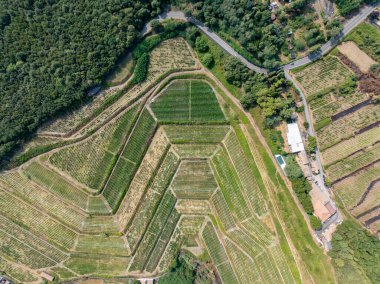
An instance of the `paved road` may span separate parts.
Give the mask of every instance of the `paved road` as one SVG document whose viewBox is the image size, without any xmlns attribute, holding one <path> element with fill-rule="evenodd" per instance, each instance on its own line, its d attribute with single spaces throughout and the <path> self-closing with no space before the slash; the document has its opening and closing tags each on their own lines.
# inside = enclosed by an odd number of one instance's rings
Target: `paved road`
<svg viewBox="0 0 380 284">
<path fill-rule="evenodd" d="M 309 125 L 308 131 L 309 135 L 315 136 L 315 134 L 311 118 L 307 103 L 306 98 L 297 82 L 292 77 L 289 73 L 291 69 L 308 64 L 332 50 L 335 46 L 339 44 L 340 40 L 350 32 L 358 25 L 368 17 L 370 13 L 372 13 L 380 3 L 380 0 L 375 4 L 364 6 L 359 13 L 344 23 L 343 32 L 335 38 L 330 40 L 321 46 L 321 53 L 317 56 L 307 56 L 284 65 L 280 67 L 284 70 L 285 76 L 288 80 L 292 81 L 295 87 L 299 92 L 302 99 L 305 111 L 305 117 Z M 215 33 L 213 32 L 201 22 L 191 17 L 186 18 L 183 12 L 179 11 L 163 12 L 158 18 L 160 21 L 171 18 L 174 19 L 178 19 L 191 22 L 197 26 L 205 34 L 229 54 L 237 58 L 250 69 L 256 72 L 267 74 L 268 70 L 253 64 L 239 54 L 226 42 Z M 318 182 L 318 186 L 320 190 L 330 196 L 329 191 L 324 182 L 324 173 L 318 150 L 316 153 L 316 159 L 319 170 L 319 174 L 313 177 Z M 334 216 L 323 225 L 322 231 L 326 230 L 331 224 L 339 221 L 339 213 L 337 212 Z M 150 26 L 148 23 L 142 31 L 142 35 L 144 35 L 150 31 Z M 330 198 L 331 202 L 334 204 L 333 200 Z"/>
<path fill-rule="evenodd" d="M 313 57 L 307 56 L 303 58 L 294 61 L 281 67 L 288 70 L 305 65 L 312 62 L 314 60 L 327 53 L 337 45 L 341 39 L 354 29 L 358 25 L 368 17 L 376 8 L 380 3 L 380 1 L 375 4 L 365 6 L 361 9 L 359 13 L 344 23 L 344 28 L 340 35 L 335 38 L 330 40 L 324 44 L 321 48 L 321 55 Z"/>
<path fill-rule="evenodd" d="M 318 58 L 318 57 L 327 53 L 338 44 L 340 40 L 350 32 L 350 31 L 367 18 L 370 13 L 375 10 L 380 3 L 380 0 L 377 3 L 363 7 L 359 13 L 344 23 L 344 28 L 341 34 L 337 37 L 326 42 L 321 48 L 321 54 L 318 56 L 307 56 L 284 65 L 281 68 L 288 70 L 305 65 Z M 237 58 L 250 69 L 260 73 L 268 73 L 268 70 L 259 66 L 254 65 L 245 58 L 239 54 L 226 42 L 215 33 L 213 32 L 201 22 L 191 17 L 187 18 L 182 11 L 171 11 L 167 12 L 164 12 L 158 16 L 158 20 L 162 21 L 166 19 L 176 19 L 188 21 L 194 24 L 200 29 L 212 40 L 228 53 Z M 151 30 L 149 22 L 140 33 L 143 35 L 147 34 Z"/>
<path fill-rule="evenodd" d="M 213 32 L 201 22 L 197 20 L 192 17 L 186 17 L 182 11 L 171 11 L 167 12 L 164 12 L 158 16 L 158 21 L 162 21 L 166 19 L 177 19 L 191 22 L 195 25 L 201 30 L 212 40 L 222 48 L 228 53 L 233 56 L 237 58 L 242 62 L 250 69 L 256 72 L 261 73 L 265 73 L 269 72 L 265 69 L 255 65 L 250 62 L 245 58 L 239 54 L 226 42 L 215 33 Z M 150 24 L 147 24 L 144 28 L 141 33 L 143 35 L 147 34 L 151 29 Z"/>
</svg>

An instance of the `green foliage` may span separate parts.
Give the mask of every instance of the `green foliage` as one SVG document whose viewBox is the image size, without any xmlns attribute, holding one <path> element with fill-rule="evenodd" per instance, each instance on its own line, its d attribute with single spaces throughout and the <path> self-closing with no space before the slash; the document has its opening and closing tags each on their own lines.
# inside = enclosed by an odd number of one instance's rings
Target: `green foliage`
<svg viewBox="0 0 380 284">
<path fill-rule="evenodd" d="M 250 60 L 253 58 L 267 68 L 273 68 L 279 66 L 280 58 L 279 56 L 286 45 L 285 38 L 290 26 L 294 32 L 305 27 L 307 31 L 314 29 L 317 33 L 310 34 L 310 41 L 314 40 L 313 35 L 317 35 L 316 39 L 319 41 L 322 35 L 319 31 L 319 27 L 313 24 L 314 10 L 309 7 L 309 1 L 299 0 L 280 8 L 277 12 L 281 24 L 273 23 L 271 19 L 271 12 L 268 8 L 268 1 L 251 1 L 247 0 L 237 1 L 231 1 L 223 0 L 219 1 L 201 0 L 192 4 L 192 15 L 205 23 L 205 25 L 216 31 L 221 35 L 240 53 Z M 306 26 L 304 20 L 306 14 L 311 17 L 310 23 Z"/>
<path fill-rule="evenodd" d="M 301 106 L 296 108 L 296 112 L 299 113 L 303 113 L 304 111 L 304 107 L 305 109 L 304 105 Z"/>
<path fill-rule="evenodd" d="M 295 179 L 303 177 L 303 173 L 300 167 L 296 161 L 294 156 L 292 155 L 290 155 L 286 157 L 286 164 L 285 171 L 287 175 L 290 179 Z"/>
<path fill-rule="evenodd" d="M 335 2 L 338 8 L 341 15 L 344 16 L 348 15 L 349 14 L 358 9 L 363 2 L 363 0 L 336 0 Z"/>
<path fill-rule="evenodd" d="M 339 35 L 343 30 L 343 25 L 339 19 L 340 18 L 334 18 L 326 24 L 327 34 L 328 38 L 330 39 L 335 37 Z"/>
<path fill-rule="evenodd" d="M 242 106 L 247 110 L 257 105 L 262 109 L 262 113 L 266 119 L 265 123 L 267 127 L 271 127 L 280 121 L 289 119 L 294 111 L 294 103 L 293 99 L 285 99 L 282 95 L 283 91 L 287 88 L 287 84 L 283 72 L 271 72 L 266 76 L 262 74 L 255 73 L 234 57 L 229 57 L 223 65 L 224 69 L 224 74 L 227 82 L 237 87 L 244 86 L 245 94 L 241 99 Z"/>
<path fill-rule="evenodd" d="M 213 283 L 214 276 L 210 270 L 202 263 L 194 259 L 194 257 L 189 253 L 182 252 L 178 256 L 172 266 L 169 272 L 159 279 L 158 283 L 163 284 L 189 284 L 198 283 L 202 284 Z"/>
<path fill-rule="evenodd" d="M 199 52 L 204 53 L 208 51 L 209 49 L 207 42 L 201 37 L 197 37 L 196 40 L 195 44 L 196 48 Z"/>
<path fill-rule="evenodd" d="M 147 53 L 143 53 L 137 60 L 134 72 L 134 77 L 133 79 L 135 83 L 139 83 L 143 82 L 146 78 L 148 73 L 149 61 L 149 54 Z"/>
<path fill-rule="evenodd" d="M 290 179 L 291 183 L 292 183 L 292 187 L 298 198 L 306 213 L 310 215 L 313 213 L 313 208 L 310 195 L 309 194 L 311 187 L 310 183 L 308 182 L 306 178 L 302 177 L 294 179 Z"/>
<path fill-rule="evenodd" d="M 304 39 L 297 39 L 299 40 L 295 40 L 294 44 L 297 50 L 300 51 L 304 51 L 306 47 L 306 43 Z"/>
<path fill-rule="evenodd" d="M 188 42 L 189 42 L 192 47 L 195 47 L 195 43 L 197 38 L 199 35 L 199 31 L 197 27 L 195 26 L 191 26 L 186 29 L 186 38 Z"/>
<path fill-rule="evenodd" d="M 153 30 L 153 31 L 157 33 L 162 31 L 163 30 L 163 26 L 158 19 L 155 19 L 150 22 L 151 27 Z"/>
<path fill-rule="evenodd" d="M 332 121 L 330 117 L 326 117 L 328 118 L 325 118 L 321 120 L 317 123 L 315 125 L 315 130 L 317 131 L 328 125 L 332 123 Z"/>
<path fill-rule="evenodd" d="M 313 215 L 311 215 L 309 216 L 310 222 L 311 225 L 314 230 L 320 230 L 322 226 L 322 224 L 320 220 L 315 216 Z"/>
<path fill-rule="evenodd" d="M 353 41 L 364 51 L 371 57 L 378 62 L 380 62 L 380 48 L 379 44 L 380 40 L 380 33 L 378 29 L 373 25 L 365 22 L 356 27 L 349 35 L 345 37 L 344 41 Z"/>
<path fill-rule="evenodd" d="M 309 135 L 308 138 L 308 144 L 307 149 L 306 149 L 309 154 L 313 152 L 315 152 L 315 151 L 317 147 L 317 142 L 315 137 Z"/>
<path fill-rule="evenodd" d="M 111 70 L 118 57 L 125 53 L 126 49 L 133 46 L 145 21 L 156 14 L 158 10 L 153 10 L 149 2 L 141 1 L 64 1 L 31 1 L 23 2 L 1 1 L 0 6 L 0 35 L 2 43 L 0 49 L 2 59 L 0 65 L 0 87 L 2 91 L 0 113 L 0 160 L 5 161 L 4 157 L 9 154 L 22 140 L 36 129 L 39 125 L 59 112 L 75 105 L 85 100 L 87 90 L 101 83 L 102 78 Z"/>
<path fill-rule="evenodd" d="M 345 220 L 337 229 L 333 236 L 332 243 L 332 249 L 329 253 L 333 260 L 333 264 L 338 271 L 343 270 L 348 270 L 344 268 L 353 267 L 362 270 L 372 283 L 380 283 L 380 272 L 379 268 L 380 258 L 380 240 L 371 235 L 352 220 Z"/>
<path fill-rule="evenodd" d="M 203 63 L 206 67 L 211 68 L 214 64 L 214 60 L 213 56 L 209 53 L 206 53 L 202 58 L 202 65 Z"/>
</svg>

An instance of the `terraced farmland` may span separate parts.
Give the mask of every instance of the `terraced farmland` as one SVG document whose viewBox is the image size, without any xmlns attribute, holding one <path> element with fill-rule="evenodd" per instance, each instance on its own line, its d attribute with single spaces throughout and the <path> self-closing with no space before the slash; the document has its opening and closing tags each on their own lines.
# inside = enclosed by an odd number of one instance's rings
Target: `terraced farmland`
<svg viewBox="0 0 380 284">
<path fill-rule="evenodd" d="M 181 124 L 165 124 L 168 120 L 160 120 L 160 115 L 164 115 L 163 108 L 154 106 L 163 102 L 168 109 L 182 110 L 177 100 L 160 100 L 160 96 L 168 96 L 165 92 L 158 93 L 155 100 L 138 103 L 122 112 L 89 137 L 80 142 L 40 156 L 13 171 L 0 174 L 0 232 L 0 258 L 0 268 L 5 269 L 9 276 L 28 282 L 40 278 L 35 269 L 44 270 L 63 280 L 91 276 L 117 277 L 122 276 L 147 277 L 161 274 L 167 270 L 181 248 L 208 252 L 223 283 L 242 283 L 276 281 L 280 283 L 294 283 L 296 276 L 291 275 L 284 262 L 285 254 L 278 247 L 277 233 L 268 228 L 268 211 L 266 202 L 261 192 L 265 190 L 257 180 L 241 146 L 246 143 L 244 135 L 238 137 L 222 111 L 217 96 L 208 83 L 193 79 L 174 81 L 171 86 L 192 86 L 194 93 L 187 94 L 191 107 Z M 210 115 L 206 110 L 205 105 L 213 110 Z M 168 117 L 173 121 L 179 117 Z"/>
<path fill-rule="evenodd" d="M 340 61 L 337 57 L 333 56 L 329 56 L 319 60 L 312 64 L 295 71 L 295 77 L 305 90 L 307 96 L 311 96 L 317 93 L 339 84 L 341 84 L 348 80 L 353 76 L 353 72 L 342 63 Z"/>
<path fill-rule="evenodd" d="M 345 58 L 338 54 L 338 57 L 330 55 L 294 72 L 294 76 L 301 84 L 306 93 L 308 102 L 311 111 L 319 149 L 327 179 L 331 182 L 336 193 L 348 210 L 368 228 L 372 229 L 374 233 L 380 234 L 379 225 L 380 221 L 379 200 L 379 183 L 380 173 L 379 169 L 380 141 L 380 106 L 377 102 L 379 94 L 374 91 L 367 91 L 373 93 L 364 93 L 362 86 L 368 84 L 358 71 L 358 67 L 349 58 Z M 367 31 L 361 28 L 361 33 L 358 33 L 359 28 L 348 36 L 351 40 L 359 40 L 360 48 L 364 51 L 373 54 L 372 46 L 367 47 L 361 39 L 367 38 L 366 32 L 380 35 L 374 28 Z M 347 84 L 352 76 L 353 72 L 357 75 L 358 87 L 351 83 Z M 362 27 L 368 24 L 361 24 Z"/>
<path fill-rule="evenodd" d="M 216 98 L 214 92 L 209 84 L 203 81 L 189 80 L 177 80 L 168 85 L 159 97 L 152 102 L 152 109 L 160 122 L 189 122 L 191 121 L 196 122 L 204 121 L 203 122 L 225 121 L 224 115 L 220 108 Z"/>
</svg>

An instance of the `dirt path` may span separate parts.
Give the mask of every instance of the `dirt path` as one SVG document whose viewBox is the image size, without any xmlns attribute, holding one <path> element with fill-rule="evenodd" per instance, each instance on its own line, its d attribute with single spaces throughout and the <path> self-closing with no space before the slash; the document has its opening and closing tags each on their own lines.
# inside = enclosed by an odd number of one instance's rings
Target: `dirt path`
<svg viewBox="0 0 380 284">
<path fill-rule="evenodd" d="M 231 94 L 219 81 L 210 71 L 206 70 L 205 73 L 216 82 L 216 83 L 222 90 L 233 102 L 239 109 L 245 113 L 256 133 L 260 141 L 265 148 L 267 152 L 276 166 L 277 172 L 281 175 L 287 186 L 297 206 L 302 213 L 307 224 L 310 234 L 314 237 L 314 232 L 311 227 L 307 216 L 298 200 L 294 192 L 291 188 L 290 183 L 285 177 L 274 159 L 269 147 L 252 117 L 249 113 L 245 112 L 238 99 Z M 255 156 L 255 160 L 265 185 L 270 196 L 271 200 L 275 200 L 273 194 L 275 191 L 275 187 L 270 178 L 266 172 L 264 164 L 257 151 L 254 147 L 254 142 L 252 141 L 248 132 L 245 128 L 241 129 L 244 131 L 253 155 Z M 302 261 L 296 250 L 291 242 L 289 234 L 283 221 L 280 217 L 278 206 L 275 202 L 271 202 L 274 206 L 276 216 L 279 221 L 284 232 L 288 244 L 296 261 L 298 268 L 302 268 L 308 275 L 308 279 L 302 279 L 304 275 L 300 273 L 302 281 L 308 282 L 315 283 L 311 276 L 304 264 L 300 262 Z"/>
</svg>

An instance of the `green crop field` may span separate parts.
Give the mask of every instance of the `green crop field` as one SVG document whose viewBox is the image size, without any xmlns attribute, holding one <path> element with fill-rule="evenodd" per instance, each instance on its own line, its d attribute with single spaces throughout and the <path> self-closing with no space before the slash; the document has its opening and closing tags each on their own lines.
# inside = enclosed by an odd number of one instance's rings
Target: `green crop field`
<svg viewBox="0 0 380 284">
<path fill-rule="evenodd" d="M 306 66 L 294 69 L 293 74 L 301 86 L 306 96 L 311 113 L 319 151 L 326 175 L 327 180 L 332 184 L 332 188 L 344 207 L 355 217 L 374 233 L 378 235 L 378 208 L 379 198 L 378 165 L 380 150 L 379 144 L 380 140 L 380 106 L 378 102 L 378 90 L 369 88 L 377 84 L 370 82 L 365 78 L 379 79 L 376 68 L 369 68 L 369 70 L 363 70 L 358 65 L 362 57 L 352 50 L 350 56 L 341 50 L 339 46 L 334 51 L 318 60 Z M 344 37 L 343 41 L 354 41 L 361 51 L 373 59 L 379 61 L 379 46 L 380 32 L 375 26 L 368 22 L 363 22 Z"/>
<path fill-rule="evenodd" d="M 332 56 L 328 56 L 319 60 L 312 64 L 294 71 L 296 80 L 302 85 L 306 92 L 306 96 L 311 96 L 329 88 L 343 83 L 350 79 L 353 75 L 352 71 L 348 68 L 336 57 Z"/>
<path fill-rule="evenodd" d="M 39 271 L 45 271 L 57 277 L 58 283 L 85 277 L 115 278 L 120 277 L 154 277 L 163 275 L 168 271 L 181 250 L 186 249 L 198 252 L 213 263 L 222 283 L 294 283 L 299 274 L 286 241 L 278 244 L 279 232 L 271 222 L 277 218 L 270 210 L 268 196 L 260 175 L 254 168 L 255 161 L 250 152 L 248 138 L 236 125 L 232 125 L 222 110 L 223 103 L 210 83 L 203 80 L 175 80 L 160 92 L 156 90 L 108 120 L 88 137 L 38 156 L 15 170 L 0 173 L 0 268 L 16 281 L 31 282 L 40 279 Z"/>
<path fill-rule="evenodd" d="M 225 121 L 225 117 L 221 109 L 213 90 L 209 84 L 203 81 L 189 80 L 179 80 L 171 83 L 162 93 L 159 97 L 155 99 L 151 106 L 153 111 L 157 117 L 159 121 L 166 122 L 212 122 Z"/>
</svg>

